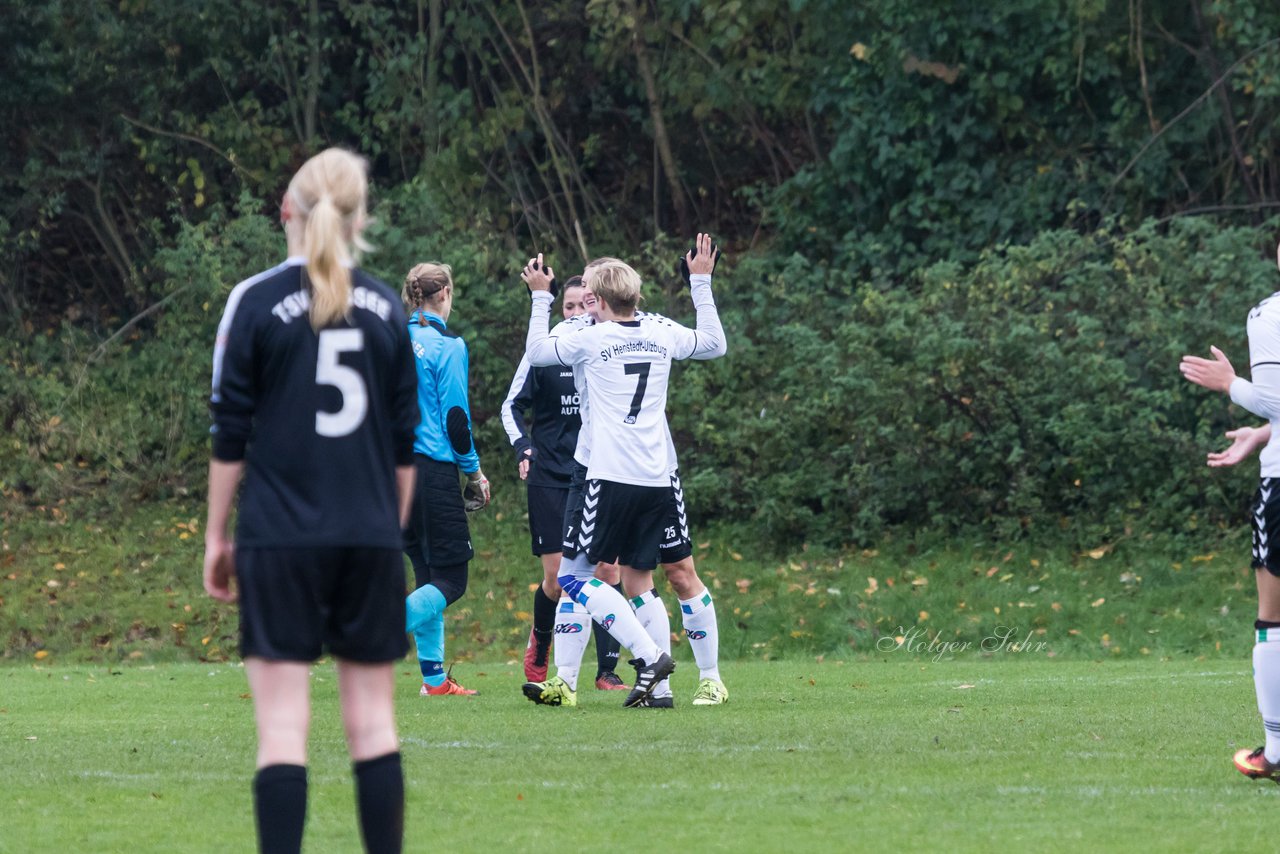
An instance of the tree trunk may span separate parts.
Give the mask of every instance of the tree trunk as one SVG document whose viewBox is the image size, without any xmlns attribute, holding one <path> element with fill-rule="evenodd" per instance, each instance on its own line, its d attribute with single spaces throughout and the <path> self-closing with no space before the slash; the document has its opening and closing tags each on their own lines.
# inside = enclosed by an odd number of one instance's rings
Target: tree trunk
<svg viewBox="0 0 1280 854">
<path fill-rule="evenodd" d="M 679 235 L 687 239 L 691 234 L 687 201 L 679 177 L 664 120 L 656 82 L 643 35 L 640 18 L 641 10 L 635 0 L 630 0 L 630 15 L 633 22 L 631 45 L 645 90 L 653 126 L 654 142 L 665 175 L 676 216 Z M 658 214 L 655 209 L 655 221 Z"/>
</svg>

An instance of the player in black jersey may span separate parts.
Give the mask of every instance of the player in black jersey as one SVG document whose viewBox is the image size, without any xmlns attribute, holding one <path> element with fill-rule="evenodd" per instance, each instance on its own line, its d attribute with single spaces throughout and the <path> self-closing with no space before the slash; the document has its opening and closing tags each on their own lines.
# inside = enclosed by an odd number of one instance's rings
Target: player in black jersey
<svg viewBox="0 0 1280 854">
<path fill-rule="evenodd" d="M 540 559 L 544 577 L 534 593 L 533 622 L 524 657 L 524 670 L 527 681 L 540 682 L 547 678 L 548 655 L 557 621 L 557 606 L 572 608 L 571 600 L 564 598 L 557 579 L 561 558 L 562 523 L 574 465 L 574 455 L 580 429 L 579 400 L 572 368 L 561 366 L 530 367 L 527 358 L 522 358 L 502 407 L 502 422 L 516 454 L 519 477 L 526 482 L 532 553 Z M 616 673 L 620 646 L 606 630 L 592 622 L 598 661 L 596 687 L 602 690 L 624 690 L 628 687 Z M 566 320 L 584 314 L 582 278 L 576 275 L 567 280 L 562 290 L 562 315 Z M 578 643 L 584 650 L 587 640 L 582 620 L 565 623 L 577 631 L 577 635 L 556 637 L 557 644 Z M 531 426 L 525 428 L 525 414 L 532 410 Z M 617 567 L 605 567 L 616 576 Z M 615 576 L 608 581 L 617 586 Z"/>
<path fill-rule="evenodd" d="M 259 849 L 264 852 L 299 852 L 306 813 L 310 665 L 327 650 L 336 660 L 342 715 L 355 775 L 359 818 L 365 847 L 369 852 L 400 852 L 403 834 L 404 788 L 393 706 L 393 664 L 406 655 L 401 534 L 413 492 L 412 443 L 418 417 L 414 371 L 404 312 L 391 289 L 352 266 L 366 217 L 366 162 L 351 152 L 331 148 L 308 160 L 292 178 L 281 207 L 289 259 L 237 285 L 227 300 L 214 351 L 211 408 L 213 420 L 204 575 L 206 592 L 222 601 L 240 600 L 240 648 L 253 698 L 258 737 L 254 798 Z M 228 536 L 229 516 L 243 474 L 235 540 Z"/>
</svg>

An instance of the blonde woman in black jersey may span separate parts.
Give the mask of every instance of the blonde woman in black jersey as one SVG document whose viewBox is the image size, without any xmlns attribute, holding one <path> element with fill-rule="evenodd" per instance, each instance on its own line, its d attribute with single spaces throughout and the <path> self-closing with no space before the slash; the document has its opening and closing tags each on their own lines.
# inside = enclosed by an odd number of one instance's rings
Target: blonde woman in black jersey
<svg viewBox="0 0 1280 854">
<path fill-rule="evenodd" d="M 403 309 L 395 292 L 355 267 L 355 250 L 363 247 L 367 184 L 365 160 L 351 152 L 331 148 L 308 160 L 292 178 L 280 208 L 289 257 L 281 264 L 240 283 L 229 296 L 215 345 L 211 405 L 213 420 L 204 586 L 215 599 L 240 602 L 241 653 L 253 698 L 259 744 L 253 790 L 259 847 L 262 852 L 299 852 L 306 813 L 310 667 L 325 652 L 335 657 L 343 722 L 355 776 L 359 821 L 365 848 L 371 852 L 400 852 L 403 833 L 403 782 L 393 710 L 393 665 L 407 654 L 401 533 L 413 491 L 412 443 L 418 417 L 415 376 Z M 236 535 L 228 535 L 229 516 L 243 476 Z"/>
</svg>

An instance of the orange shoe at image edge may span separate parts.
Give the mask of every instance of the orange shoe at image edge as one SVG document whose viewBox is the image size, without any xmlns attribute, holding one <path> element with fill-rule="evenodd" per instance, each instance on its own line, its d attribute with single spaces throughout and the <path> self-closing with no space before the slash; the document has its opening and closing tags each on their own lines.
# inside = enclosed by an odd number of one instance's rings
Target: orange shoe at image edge
<svg viewBox="0 0 1280 854">
<path fill-rule="evenodd" d="M 1253 779 L 1272 779 L 1280 783 L 1280 764 L 1274 764 L 1267 761 L 1264 754 L 1264 746 L 1251 751 L 1246 747 L 1234 753 L 1233 762 L 1236 768 L 1243 774 Z"/>
</svg>

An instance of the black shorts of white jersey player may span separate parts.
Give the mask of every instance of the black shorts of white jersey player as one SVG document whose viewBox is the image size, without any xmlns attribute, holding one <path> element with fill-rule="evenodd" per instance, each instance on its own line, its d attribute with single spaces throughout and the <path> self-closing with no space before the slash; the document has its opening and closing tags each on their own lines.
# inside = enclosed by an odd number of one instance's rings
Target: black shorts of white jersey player
<svg viewBox="0 0 1280 854">
<path fill-rule="evenodd" d="M 575 461 L 566 500 L 563 527 L 564 537 L 561 543 L 561 552 L 567 558 L 572 558 L 587 549 L 587 545 L 594 537 L 600 509 L 598 495 L 587 505 L 585 498 L 587 468 Z M 671 488 L 666 498 L 667 508 L 659 539 L 656 562 L 664 565 L 677 563 L 692 554 L 692 545 L 688 527 L 684 493 L 678 474 L 674 472 L 671 476 Z M 633 565 L 637 568 L 654 569 L 654 562 L 645 561 L 643 566 Z"/>
<path fill-rule="evenodd" d="M 532 554 L 538 556 L 561 553 L 561 535 L 570 488 L 534 484 L 530 483 L 527 487 L 527 502 Z"/>
<path fill-rule="evenodd" d="M 409 651 L 404 627 L 404 566 L 399 549 L 325 546 L 321 547 L 240 547 L 236 553 L 236 571 L 239 594 L 241 656 L 273 660 L 306 662 L 318 659 L 325 650 L 338 658 L 367 663 L 398 661 Z"/>
<path fill-rule="evenodd" d="M 1275 575 L 1280 576 L 1280 478 L 1262 478 L 1251 506 L 1252 550 L 1251 566 L 1255 569 L 1265 569 Z"/>
<path fill-rule="evenodd" d="M 677 476 L 673 475 L 670 487 L 651 487 L 596 480 L 586 481 L 577 525 L 567 520 L 567 541 L 572 543 L 573 553 L 585 552 L 590 563 L 617 563 L 643 570 L 652 570 L 659 564 L 676 563 L 692 554 L 682 490 Z"/>
</svg>

